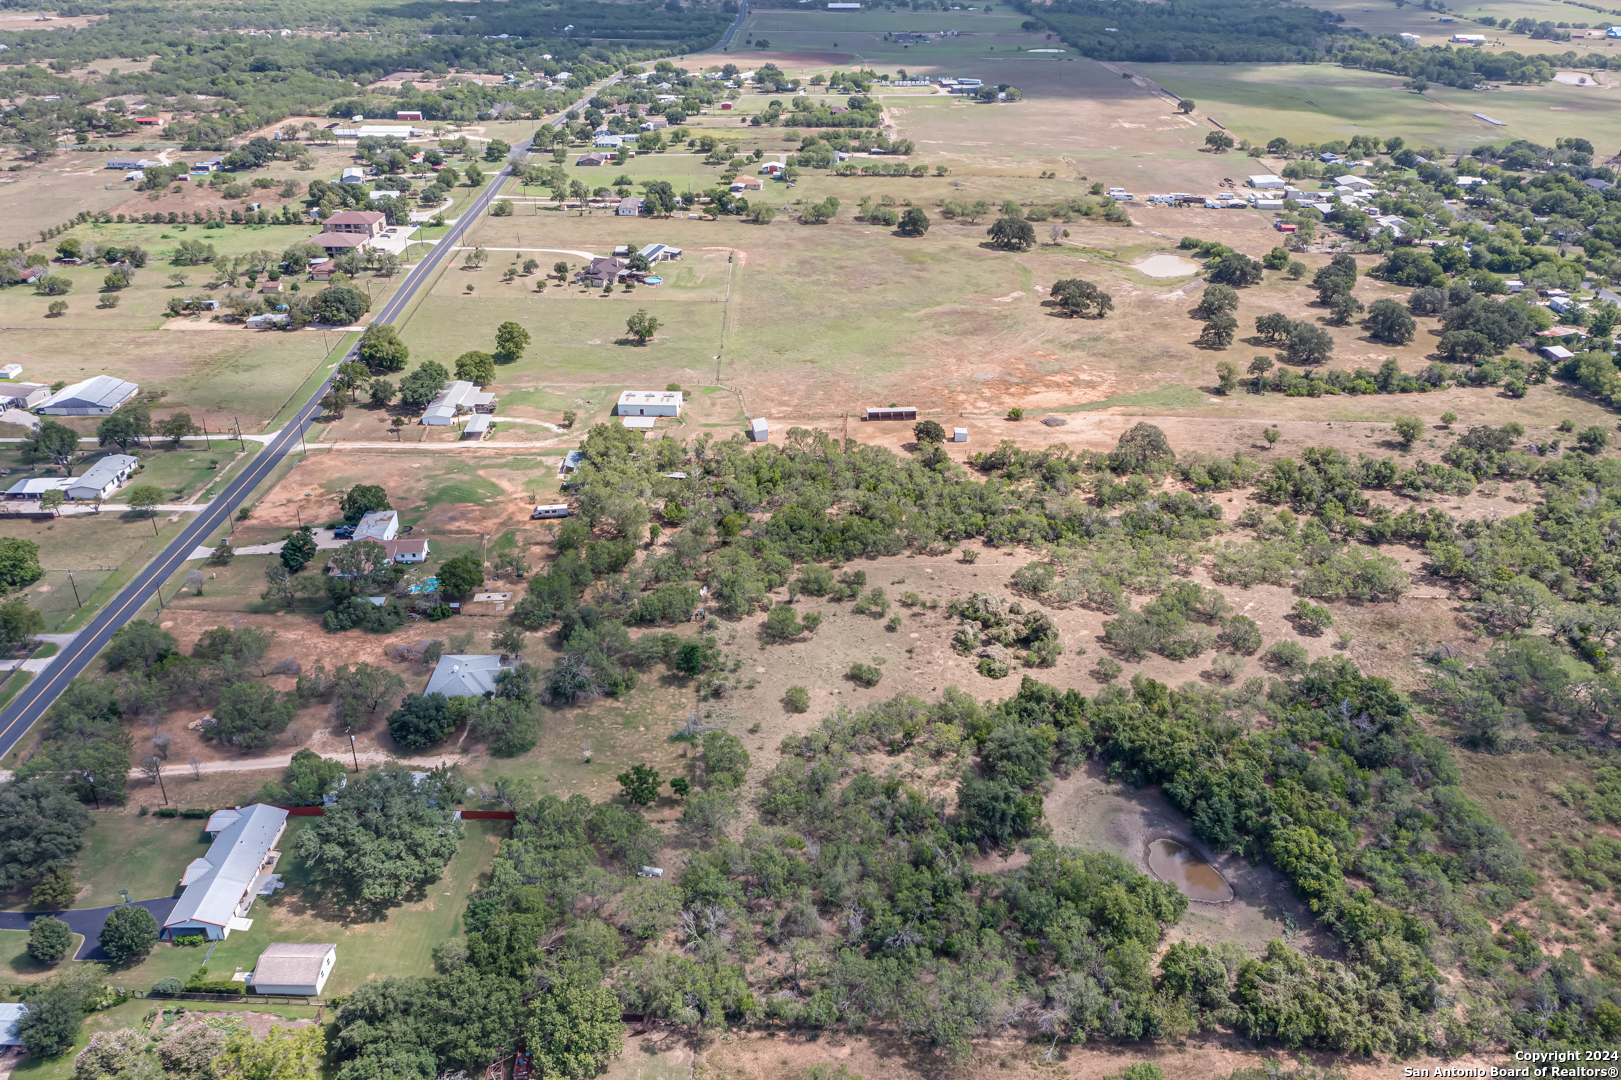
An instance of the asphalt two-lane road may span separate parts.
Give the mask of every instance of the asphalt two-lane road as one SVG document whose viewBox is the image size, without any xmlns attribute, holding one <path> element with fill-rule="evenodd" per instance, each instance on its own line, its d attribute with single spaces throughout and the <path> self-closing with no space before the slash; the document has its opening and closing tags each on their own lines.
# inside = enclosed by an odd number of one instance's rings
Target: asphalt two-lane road
<svg viewBox="0 0 1621 1080">
<path fill-rule="evenodd" d="M 304 403 L 295 416 L 237 478 L 207 505 L 121 592 L 91 619 L 75 639 L 0 715 L 0 758 L 9 753 L 74 677 L 86 669 L 117 630 L 136 617 L 194 549 L 222 528 L 241 503 L 301 441 L 302 434 L 320 410 L 320 401 L 331 388 L 330 374 Z M 407 274 L 392 298 L 377 312 L 374 322 L 394 322 L 430 280 L 467 230 L 480 219 L 512 170 L 511 156 L 486 189 L 465 208 L 450 231 L 434 245 L 420 263 Z M 527 142 L 514 148 L 511 155 L 520 156 L 527 152 Z M 353 359 L 359 343 L 342 358 Z"/>
</svg>

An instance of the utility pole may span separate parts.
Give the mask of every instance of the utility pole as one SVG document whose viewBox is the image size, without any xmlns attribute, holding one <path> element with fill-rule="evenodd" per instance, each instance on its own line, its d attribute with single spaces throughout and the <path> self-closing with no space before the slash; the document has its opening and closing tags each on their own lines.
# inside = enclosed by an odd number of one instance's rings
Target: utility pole
<svg viewBox="0 0 1621 1080">
<path fill-rule="evenodd" d="M 358 764 L 358 757 L 355 748 L 355 736 L 350 735 L 352 757 L 357 777 L 360 771 Z"/>
<path fill-rule="evenodd" d="M 76 607 L 82 608 L 82 603 L 77 592 L 76 585 L 71 570 L 67 573 L 76 601 Z"/>
<path fill-rule="evenodd" d="M 166 789 L 162 781 L 161 764 L 154 763 L 154 768 L 155 774 L 160 786 L 160 791 L 163 795 L 164 800 L 166 807 L 168 804 L 166 793 Z"/>
<path fill-rule="evenodd" d="M 240 448 L 245 451 L 245 442 L 243 439 L 239 417 L 232 416 L 236 426 L 236 434 L 238 438 Z"/>
</svg>

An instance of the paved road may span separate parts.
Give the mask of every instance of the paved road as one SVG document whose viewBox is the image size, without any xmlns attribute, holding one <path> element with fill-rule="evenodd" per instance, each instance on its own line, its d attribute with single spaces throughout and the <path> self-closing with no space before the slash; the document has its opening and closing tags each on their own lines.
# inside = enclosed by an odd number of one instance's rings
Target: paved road
<svg viewBox="0 0 1621 1080">
<path fill-rule="evenodd" d="M 292 449 L 298 448 L 302 434 L 320 410 L 319 402 L 329 390 L 330 375 L 260 454 L 172 540 L 154 560 L 138 572 L 128 586 L 98 612 L 42 677 L 35 680 L 0 715 L 0 756 L 7 754 L 69 683 L 89 665 L 119 628 L 139 616 L 166 580 L 188 560 L 205 539 L 223 529 L 230 514 Z M 467 206 L 450 231 L 404 279 L 395 294 L 376 315 L 375 322 L 396 322 L 452 251 L 465 231 L 481 218 L 513 167 L 510 158 L 482 194 Z M 521 156 L 528 149 L 525 142 L 511 152 Z M 353 359 L 355 348 L 344 359 Z"/>
<path fill-rule="evenodd" d="M 0 930 L 26 930 L 35 918 L 48 915 L 66 922 L 72 931 L 83 935 L 84 939 L 73 960 L 111 961 L 99 943 L 98 939 L 107 918 L 116 906 L 88 909 L 78 909 L 54 911 L 16 912 L 0 912 Z M 154 915 L 160 926 L 169 916 L 177 901 L 176 896 L 134 902 L 136 906 L 144 907 Z"/>
<path fill-rule="evenodd" d="M 738 16 L 715 47 L 722 49 L 729 47 L 735 34 L 741 27 L 748 13 L 747 0 L 738 0 Z"/>
</svg>

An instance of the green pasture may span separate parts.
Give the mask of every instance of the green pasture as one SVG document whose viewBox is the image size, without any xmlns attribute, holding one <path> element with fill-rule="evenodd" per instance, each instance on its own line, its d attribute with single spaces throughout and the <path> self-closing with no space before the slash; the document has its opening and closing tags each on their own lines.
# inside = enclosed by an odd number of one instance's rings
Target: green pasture
<svg viewBox="0 0 1621 1080">
<path fill-rule="evenodd" d="M 464 296 L 450 292 L 446 283 L 462 284 L 461 276 L 448 273 L 402 332 L 415 360 L 432 358 L 448 365 L 467 348 L 491 348 L 495 326 L 513 320 L 528 328 L 535 341 L 520 362 L 497 367 L 497 389 L 515 382 L 628 378 L 637 374 L 685 367 L 718 349 L 725 306 L 720 303 L 696 303 L 658 298 L 657 290 L 644 288 L 599 299 L 554 295 L 540 296 L 514 285 L 511 294 L 500 290 L 499 279 L 486 273 L 479 278 L 479 291 L 491 294 Z M 643 308 L 662 323 L 656 338 L 646 345 L 624 344 L 626 318 Z"/>
<path fill-rule="evenodd" d="M 188 411 L 196 421 L 217 430 L 239 416 L 246 431 L 254 431 L 277 412 L 326 355 L 326 343 L 336 345 L 342 334 L 309 330 L 295 332 L 255 331 L 236 326 L 192 330 L 86 329 L 65 333 L 52 327 L 27 327 L 7 330 L 8 359 L 23 365 L 25 381 L 76 381 L 104 373 L 139 382 L 144 389 L 162 389 L 168 392 L 153 410 L 160 416 L 172 411 Z M 68 320 L 48 320 L 57 327 Z"/>
<path fill-rule="evenodd" d="M 865 63 L 887 74 L 894 68 L 923 68 L 946 61 L 965 61 L 993 52 L 1011 54 L 1015 48 L 1065 47 L 1060 43 L 1020 29 L 1024 16 L 1016 12 L 951 11 L 947 12 L 829 12 L 825 10 L 767 10 L 751 13 L 727 54 L 711 54 L 699 60 L 726 61 L 749 67 L 751 53 L 809 53 L 802 63 L 778 64 L 790 73 L 825 71 L 831 67 Z M 935 32 L 957 29 L 959 38 L 940 37 L 928 44 L 906 44 L 884 40 L 884 34 L 902 31 Z M 761 50 L 757 43 L 762 36 L 769 41 L 769 49 Z M 751 36 L 757 44 L 746 43 Z"/>
<path fill-rule="evenodd" d="M 0 536 L 18 537 L 38 543 L 44 576 L 19 594 L 45 616 L 47 632 L 62 631 L 83 603 L 86 613 L 110 599 L 113 589 L 188 523 L 187 514 L 172 522 L 167 514 L 152 516 L 130 512 L 106 511 L 100 514 L 75 515 L 53 519 L 0 515 Z M 67 572 L 74 573 L 71 584 Z"/>
<path fill-rule="evenodd" d="M 1486 34 L 1491 51 L 1515 51 L 1526 55 L 1590 50 L 1602 52 L 1619 44 L 1612 39 L 1581 37 L 1583 30 L 1575 30 L 1569 43 L 1537 40 L 1502 29 L 1489 29 L 1474 20 L 1488 17 L 1498 20 L 1528 18 L 1538 22 L 1583 23 L 1600 30 L 1621 21 L 1616 17 L 1552 0 L 1499 0 L 1446 9 L 1458 21 L 1441 24 L 1439 14 L 1416 5 L 1398 7 L 1389 0 L 1326 0 L 1313 6 L 1344 17 L 1346 26 L 1377 35 L 1418 34 L 1423 46 L 1443 44 L 1454 34 Z"/>
<path fill-rule="evenodd" d="M 1423 96 L 1405 90 L 1399 77 L 1326 65 L 1240 65 L 1132 64 L 1131 69 L 1183 97 L 1197 101 L 1200 113 L 1213 116 L 1236 135 L 1263 142 L 1278 135 L 1297 141 L 1319 142 L 1359 135 L 1400 136 L 1412 144 L 1459 150 L 1484 142 L 1523 138 L 1549 145 L 1558 137 L 1579 135 L 1603 146 L 1621 144 L 1621 114 L 1614 92 L 1550 82 L 1542 86 L 1510 87 L 1494 92 L 1475 92 L 1434 85 Z M 1506 122 L 1499 128 L 1474 118 L 1476 111 Z"/>
</svg>

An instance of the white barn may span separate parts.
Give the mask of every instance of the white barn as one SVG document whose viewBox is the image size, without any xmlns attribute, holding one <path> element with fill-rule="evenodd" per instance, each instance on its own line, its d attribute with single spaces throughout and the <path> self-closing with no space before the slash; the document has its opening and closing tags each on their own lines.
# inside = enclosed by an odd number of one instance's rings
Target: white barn
<svg viewBox="0 0 1621 1080">
<path fill-rule="evenodd" d="M 649 391 L 627 390 L 622 393 L 616 405 L 616 416 L 667 416 L 672 417 L 679 416 L 683 398 L 682 391 Z"/>
</svg>

